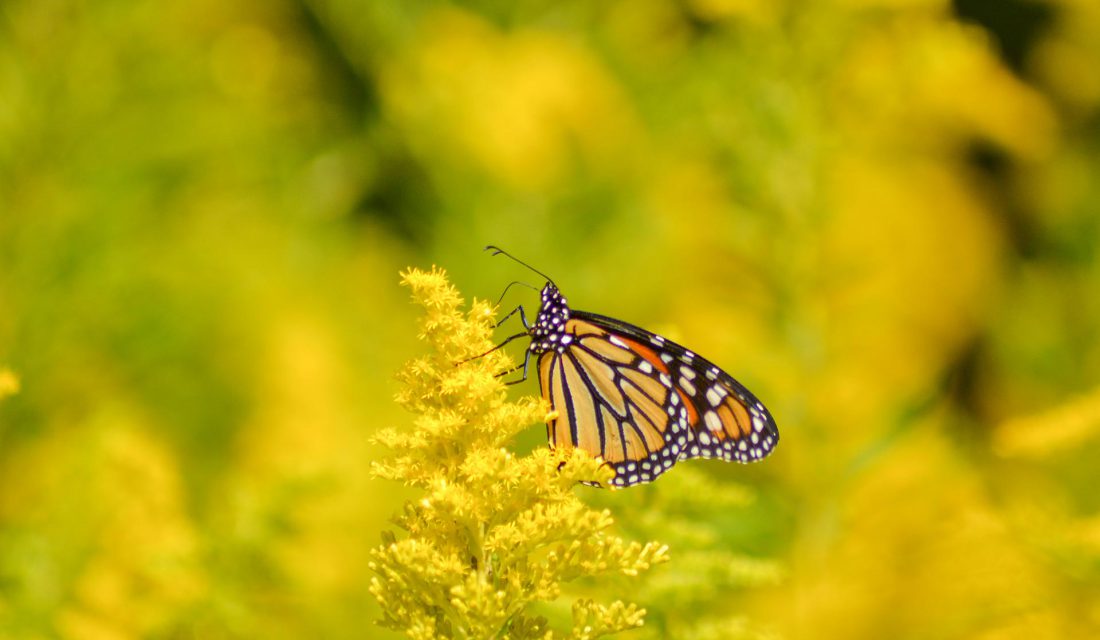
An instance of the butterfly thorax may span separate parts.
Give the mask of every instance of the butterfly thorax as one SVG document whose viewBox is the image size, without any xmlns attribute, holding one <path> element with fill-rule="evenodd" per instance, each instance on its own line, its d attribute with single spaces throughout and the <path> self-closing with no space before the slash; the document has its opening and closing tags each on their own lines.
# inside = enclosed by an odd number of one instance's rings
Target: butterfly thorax
<svg viewBox="0 0 1100 640">
<path fill-rule="evenodd" d="M 553 283 L 547 283 L 541 291 L 541 305 L 535 322 L 530 331 L 532 339 L 529 349 L 532 353 L 541 353 L 549 351 L 563 352 L 573 340 L 573 336 L 569 335 L 566 330 L 566 325 L 570 317 L 570 311 L 566 299 Z"/>
</svg>

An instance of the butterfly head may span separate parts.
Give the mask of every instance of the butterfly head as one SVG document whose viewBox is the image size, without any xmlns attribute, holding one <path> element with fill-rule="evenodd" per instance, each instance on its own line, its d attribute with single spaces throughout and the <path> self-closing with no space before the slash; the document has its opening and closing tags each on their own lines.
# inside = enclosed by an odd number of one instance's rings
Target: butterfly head
<svg viewBox="0 0 1100 640">
<path fill-rule="evenodd" d="M 548 282 L 541 291 L 541 305 L 535 323 L 531 329 L 532 341 L 529 348 L 533 352 L 538 353 L 554 350 L 562 352 L 574 338 L 566 333 L 566 324 L 570 316 L 570 311 L 566 299 L 552 282 Z"/>
</svg>

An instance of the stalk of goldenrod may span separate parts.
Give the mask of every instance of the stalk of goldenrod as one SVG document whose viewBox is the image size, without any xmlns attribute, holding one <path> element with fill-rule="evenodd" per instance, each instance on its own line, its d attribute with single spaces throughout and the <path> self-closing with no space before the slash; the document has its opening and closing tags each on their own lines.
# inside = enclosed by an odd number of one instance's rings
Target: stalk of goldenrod
<svg viewBox="0 0 1100 640">
<path fill-rule="evenodd" d="M 402 631 L 410 638 L 598 638 L 642 625 L 645 611 L 632 603 L 575 600 L 571 628 L 555 630 L 549 621 L 531 611 L 534 604 L 562 598 L 562 584 L 578 579 L 637 574 L 666 559 L 667 548 L 662 544 L 629 542 L 613 534 L 611 513 L 586 507 L 572 491 L 580 479 L 609 479 L 606 467 L 580 453 L 563 460 L 545 448 L 520 458 L 509 451 L 506 446 L 518 432 L 545 418 L 546 407 L 535 398 L 507 402 L 502 383 L 493 375 L 507 366 L 508 356 L 498 351 L 456 366 L 456 362 L 491 348 L 493 308 L 476 300 L 467 314 L 460 313 L 462 300 L 442 270 L 408 270 L 401 281 L 412 290 L 414 302 L 424 308 L 419 337 L 429 346 L 428 354 L 410 362 L 400 375 L 399 402 L 417 416 L 410 431 L 384 430 L 376 439 L 394 452 L 374 467 L 377 475 L 423 489 L 423 498 L 407 504 L 394 521 L 405 533 L 400 537 L 389 531 L 373 553 L 371 590 L 382 606 L 382 625 Z"/>
</svg>

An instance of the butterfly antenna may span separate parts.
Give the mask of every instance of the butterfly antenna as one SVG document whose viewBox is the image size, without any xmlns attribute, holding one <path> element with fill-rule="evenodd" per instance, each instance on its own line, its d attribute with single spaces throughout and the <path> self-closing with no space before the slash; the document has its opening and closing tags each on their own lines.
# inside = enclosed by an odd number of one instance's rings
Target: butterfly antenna
<svg viewBox="0 0 1100 640">
<path fill-rule="evenodd" d="M 509 258 L 543 277 L 556 288 L 556 284 L 549 276 L 528 264 L 520 260 L 514 256 L 500 248 L 493 245 L 489 245 L 484 249 L 487 251 L 492 251 L 492 256 L 500 255 L 504 255 Z"/>
</svg>

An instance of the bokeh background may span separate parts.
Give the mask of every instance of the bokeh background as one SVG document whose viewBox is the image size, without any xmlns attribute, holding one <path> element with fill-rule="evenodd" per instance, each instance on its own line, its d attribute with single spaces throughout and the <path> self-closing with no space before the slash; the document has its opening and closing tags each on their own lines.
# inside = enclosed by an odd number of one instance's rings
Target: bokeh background
<svg viewBox="0 0 1100 640">
<path fill-rule="evenodd" d="M 673 562 L 655 571 L 648 637 L 927 638 L 1085 638 L 1100 635 L 1100 7 L 1091 0 L 661 0 L 470 2 L 9 0 L 0 5 L 0 362 L 22 389 L 0 400 L 0 636 L 14 638 L 386 638 L 368 590 L 368 553 L 407 493 L 368 474 L 375 429 L 411 423 L 393 404 L 394 372 L 417 352 L 413 313 L 396 275 L 406 265 L 446 267 L 465 295 L 494 299 L 509 281 L 538 279 L 480 247 L 498 243 L 554 276 L 576 307 L 624 318 L 683 342 L 729 369 L 770 405 L 783 433 L 779 451 L 761 466 L 690 463 L 716 509 L 693 509 L 684 481 L 586 497 L 610 507 L 627 529 L 673 541 Z M 671 578 L 694 544 L 741 559 L 711 587 Z M 507 303 L 536 305 L 534 293 L 514 288 Z M 543 429 L 535 425 L 518 449 L 540 446 Z M 537 394 L 534 380 L 510 393 Z"/>
</svg>

